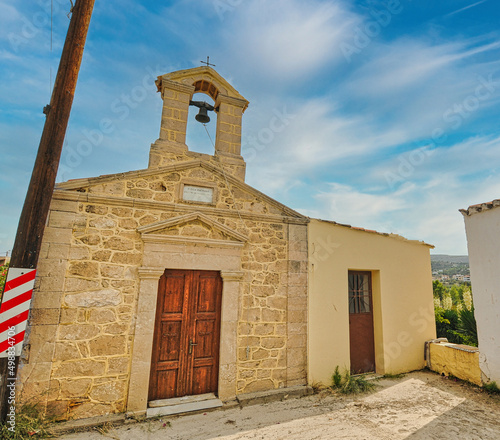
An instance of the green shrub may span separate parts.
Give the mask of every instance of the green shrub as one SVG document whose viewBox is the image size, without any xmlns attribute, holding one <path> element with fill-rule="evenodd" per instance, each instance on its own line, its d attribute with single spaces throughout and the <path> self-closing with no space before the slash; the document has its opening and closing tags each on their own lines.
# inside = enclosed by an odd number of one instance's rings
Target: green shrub
<svg viewBox="0 0 500 440">
<path fill-rule="evenodd" d="M 437 338 L 447 338 L 450 343 L 463 344 L 474 346 L 478 346 L 477 337 L 477 332 L 476 323 L 474 315 L 474 309 L 469 310 L 466 308 L 462 308 L 459 312 L 455 309 L 447 310 L 439 307 L 435 309 L 436 326 Z"/>
<path fill-rule="evenodd" d="M 467 345 L 478 346 L 477 326 L 474 314 L 474 307 L 470 310 L 464 307 L 459 313 L 459 322 L 458 326 L 457 331 L 461 334 L 464 341 Z"/>
<path fill-rule="evenodd" d="M 341 393 L 346 394 L 356 394 L 361 393 L 368 392 L 373 390 L 375 386 L 371 381 L 366 380 L 364 375 L 356 376 L 352 376 L 347 370 L 344 377 L 344 382 L 340 389 Z"/>
<path fill-rule="evenodd" d="M 339 391 L 344 394 L 356 394 L 371 391 L 375 388 L 375 384 L 367 380 L 364 375 L 360 375 L 352 376 L 349 371 L 346 370 L 343 376 L 339 373 L 339 367 L 337 366 L 333 375 L 332 376 L 332 383 L 331 388 Z"/>
<path fill-rule="evenodd" d="M 442 338 L 447 338 L 449 342 L 474 346 L 478 346 L 476 325 L 471 290 L 469 285 L 454 285 L 450 287 L 444 285 L 438 281 L 434 281 L 433 286 L 435 302 L 435 314 L 437 337 Z"/>
<path fill-rule="evenodd" d="M 495 381 L 493 381 L 483 385 L 483 389 L 489 393 L 490 394 L 500 394 L 500 389 L 497 385 Z"/>
<path fill-rule="evenodd" d="M 332 388 L 340 388 L 342 381 L 342 376 L 340 372 L 339 373 L 339 368 L 340 367 L 336 366 L 334 373 L 332 376 Z"/>
<path fill-rule="evenodd" d="M 447 338 L 451 342 L 455 343 L 459 343 L 463 342 L 455 334 L 456 330 L 458 326 L 459 319 L 456 310 L 447 310 L 443 308 L 435 308 L 436 327 L 437 337 L 440 338 Z"/>
</svg>

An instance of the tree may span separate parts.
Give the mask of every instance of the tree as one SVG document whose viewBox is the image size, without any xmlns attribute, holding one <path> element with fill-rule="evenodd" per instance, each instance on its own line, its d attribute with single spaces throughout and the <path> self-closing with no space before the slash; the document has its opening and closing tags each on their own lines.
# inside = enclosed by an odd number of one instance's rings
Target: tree
<svg viewBox="0 0 500 440">
<path fill-rule="evenodd" d="M 435 310 L 436 322 L 436 327 L 437 337 L 442 338 L 447 338 L 449 342 L 461 344 L 463 341 L 457 333 L 457 328 L 459 324 L 459 320 L 458 313 L 454 310 L 447 310 L 443 308 L 439 308 Z"/>
<path fill-rule="evenodd" d="M 434 280 L 436 281 L 433 281 L 433 291 L 434 297 L 436 297 L 440 299 L 441 302 L 442 300 L 444 295 L 447 290 L 445 286 L 438 280 Z"/>
<path fill-rule="evenodd" d="M 2 293 L 3 295 L 3 291 L 6 279 L 9 265 L 9 263 L 8 263 L 3 266 L 0 266 L 0 298 Z"/>
<path fill-rule="evenodd" d="M 452 299 L 454 305 L 457 305 L 462 303 L 464 286 L 455 284 L 451 286 L 450 291 L 450 295 Z"/>
<path fill-rule="evenodd" d="M 472 301 L 472 295 L 470 286 L 466 286 L 468 287 L 464 288 L 463 296 L 463 300 L 465 308 L 470 311 L 471 310 L 473 309 Z"/>
<path fill-rule="evenodd" d="M 437 281 L 433 281 L 433 287 L 435 302 L 435 312 L 437 336 L 447 338 L 449 342 L 474 346 L 478 346 L 477 330 L 470 286 L 466 285 L 455 285 L 448 287 Z"/>
<path fill-rule="evenodd" d="M 467 308 L 463 308 L 459 313 L 459 323 L 457 331 L 462 335 L 462 338 L 465 344 L 474 346 L 478 346 L 477 326 L 474 314 L 474 310 L 472 307 L 469 311 Z"/>
</svg>

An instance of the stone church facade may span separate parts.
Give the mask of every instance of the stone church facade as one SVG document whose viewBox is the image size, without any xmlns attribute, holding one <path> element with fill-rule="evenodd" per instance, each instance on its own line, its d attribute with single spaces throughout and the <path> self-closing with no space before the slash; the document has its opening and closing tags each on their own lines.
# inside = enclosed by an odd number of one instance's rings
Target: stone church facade
<svg viewBox="0 0 500 440">
<path fill-rule="evenodd" d="M 238 398 L 250 398 L 254 392 L 280 390 L 286 393 L 305 392 L 305 385 L 321 382 L 328 384 L 336 367 L 356 373 L 396 374 L 424 368 L 424 341 L 436 338 L 429 249 L 433 246 L 393 235 L 306 217 L 245 184 L 245 162 L 241 154 L 241 125 L 248 101 L 209 66 L 169 73 L 158 78 L 157 85 L 163 101 L 160 136 L 151 147 L 147 169 L 66 182 L 56 185 L 43 241 L 29 320 L 30 325 L 20 365 L 19 395 L 22 403 L 37 403 L 42 410 L 61 419 L 92 417 L 116 413 L 150 416 L 184 410 L 215 407 Z M 194 93 L 203 93 L 212 98 L 216 121 L 215 155 L 192 152 L 186 144 L 188 114 Z"/>
<path fill-rule="evenodd" d="M 20 369 L 22 401 L 37 403 L 60 418 L 81 418 L 121 412 L 144 414 L 150 406 L 161 406 L 163 401 L 184 395 L 211 394 L 225 402 L 241 394 L 307 384 L 307 218 L 245 184 L 245 163 L 240 153 L 242 115 L 249 103 L 211 67 L 200 67 L 159 76 L 157 83 L 163 102 L 160 137 L 151 147 L 148 169 L 60 183 L 55 190 L 42 246 L 30 319 L 30 329 Z M 201 92 L 213 98 L 217 119 L 214 156 L 191 152 L 185 144 L 188 110 L 193 94 Z"/>
</svg>

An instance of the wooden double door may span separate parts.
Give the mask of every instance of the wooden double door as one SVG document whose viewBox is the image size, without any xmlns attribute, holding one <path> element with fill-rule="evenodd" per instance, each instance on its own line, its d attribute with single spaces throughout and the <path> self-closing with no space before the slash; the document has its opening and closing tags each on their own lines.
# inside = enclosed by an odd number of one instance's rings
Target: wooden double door
<svg viewBox="0 0 500 440">
<path fill-rule="evenodd" d="M 222 294 L 222 280 L 218 271 L 176 270 L 166 269 L 159 282 L 149 390 L 149 401 L 192 395 L 208 393 L 217 391 L 218 382 L 221 304 Z"/>
</svg>

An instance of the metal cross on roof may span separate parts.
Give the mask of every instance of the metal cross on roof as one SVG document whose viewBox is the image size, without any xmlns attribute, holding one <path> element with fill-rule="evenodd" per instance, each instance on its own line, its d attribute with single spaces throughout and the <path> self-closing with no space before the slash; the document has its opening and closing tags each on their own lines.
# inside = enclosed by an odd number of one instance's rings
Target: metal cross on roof
<svg viewBox="0 0 500 440">
<path fill-rule="evenodd" d="M 215 68 L 215 64 L 213 64 L 209 63 L 209 56 L 207 56 L 207 61 L 199 61 L 203 64 L 206 64 L 208 66 L 214 66 Z"/>
</svg>

